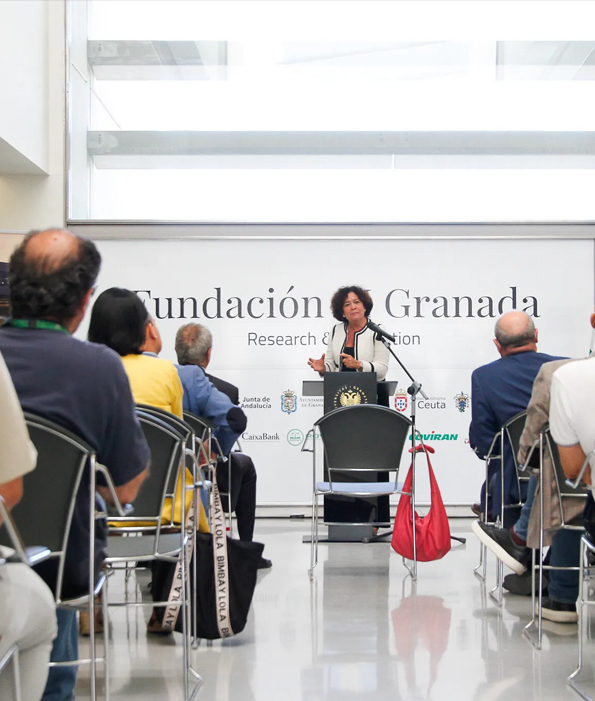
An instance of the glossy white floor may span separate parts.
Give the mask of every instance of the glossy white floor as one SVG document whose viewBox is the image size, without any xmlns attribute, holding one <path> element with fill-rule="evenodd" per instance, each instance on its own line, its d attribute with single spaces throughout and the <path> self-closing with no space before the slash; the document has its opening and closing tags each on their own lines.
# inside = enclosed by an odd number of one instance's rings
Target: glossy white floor
<svg viewBox="0 0 595 701">
<path fill-rule="evenodd" d="M 471 520 L 453 521 L 452 533 L 469 537 L 466 545 L 456 545 L 442 561 L 420 564 L 417 584 L 412 584 L 400 559 L 387 544 L 336 544 L 320 546 L 320 559 L 314 583 L 308 579 L 309 546 L 301 543 L 309 522 L 257 521 L 257 538 L 266 544 L 265 555 L 273 560 L 273 569 L 260 572 L 249 623 L 238 637 L 209 645 L 203 642 L 193 654 L 194 665 L 205 681 L 199 697 L 203 701 L 342 701 L 370 699 L 376 701 L 417 701 L 423 699 L 555 701 L 579 698 L 565 685 L 566 676 L 576 667 L 577 625 L 545 624 L 543 649 L 537 652 L 520 632 L 530 617 L 531 599 L 508 595 L 500 609 L 486 595 L 485 586 L 471 573 L 478 560 L 478 542 L 470 530 Z M 181 644 L 179 635 L 162 638 L 145 634 L 147 611 L 139 613 L 118 609 L 112 612 L 112 693 L 115 700 L 181 699 Z M 82 671 L 76 699 L 88 699 L 88 684 Z M 595 659 L 595 639 L 587 649 L 587 657 Z M 490 557 L 489 578 L 494 578 L 494 559 Z"/>
</svg>

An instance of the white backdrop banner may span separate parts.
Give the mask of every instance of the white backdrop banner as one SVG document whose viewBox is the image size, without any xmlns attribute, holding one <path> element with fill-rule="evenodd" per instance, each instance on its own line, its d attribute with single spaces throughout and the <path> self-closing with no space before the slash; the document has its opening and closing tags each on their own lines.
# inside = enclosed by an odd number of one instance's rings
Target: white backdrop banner
<svg viewBox="0 0 595 701">
<path fill-rule="evenodd" d="M 329 308 L 331 295 L 338 286 L 356 284 L 368 289 L 375 303 L 371 318 L 396 336 L 395 350 L 430 398 L 418 402 L 417 428 L 436 449 L 433 463 L 446 504 L 477 502 L 484 466 L 468 447 L 470 378 L 473 369 L 498 358 L 492 339 L 494 323 L 500 314 L 514 308 L 531 313 L 539 330 L 540 351 L 574 358 L 588 354 L 591 332 L 588 319 L 593 309 L 593 242 L 586 240 L 311 240 L 102 240 L 97 242 L 104 260 L 98 290 L 117 285 L 137 291 L 158 323 L 164 343 L 162 356 L 175 362 L 174 337 L 179 326 L 192 320 L 210 327 L 214 340 L 210 373 L 237 384 L 249 424 L 241 440 L 243 450 L 253 457 L 259 474 L 258 504 L 296 504 L 309 502 L 311 490 L 311 455 L 299 451 L 302 438 L 322 414 L 322 399 L 302 396 L 302 380 L 318 378 L 306 363 L 309 357 L 319 358 L 325 350 L 327 333 L 334 323 Z M 392 358 L 387 379 L 398 381 L 397 407 L 408 415 L 407 378 Z M 422 479 L 420 499 L 427 499 L 426 485 Z"/>
</svg>

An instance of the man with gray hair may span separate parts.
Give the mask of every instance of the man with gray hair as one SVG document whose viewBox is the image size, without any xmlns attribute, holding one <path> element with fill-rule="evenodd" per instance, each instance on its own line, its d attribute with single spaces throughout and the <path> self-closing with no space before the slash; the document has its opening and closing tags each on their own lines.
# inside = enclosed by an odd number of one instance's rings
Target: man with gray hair
<svg viewBox="0 0 595 701">
<path fill-rule="evenodd" d="M 519 412 L 525 411 L 530 400 L 534 380 L 543 364 L 561 358 L 537 352 L 538 332 L 531 318 L 525 312 L 511 311 L 501 316 L 495 327 L 495 342 L 500 358 L 475 370 L 472 375 L 472 419 L 469 432 L 470 444 L 480 459 L 485 460 L 493 440 L 503 424 Z M 473 510 L 478 516 L 486 507 L 489 513 L 499 514 L 503 498 L 505 504 L 518 503 L 519 499 L 523 500 L 526 495 L 518 493 L 513 457 L 509 447 L 504 462 L 504 495 L 501 494 L 499 461 L 491 461 L 489 475 L 491 503 L 485 504 L 485 483 L 482 488 L 481 501 L 473 506 Z M 516 520 L 518 513 L 508 513 L 508 524 L 505 519 L 504 527 L 510 527 Z"/>
<path fill-rule="evenodd" d="M 230 453 L 236 440 L 246 428 L 247 419 L 239 405 L 239 393 L 237 387 L 205 372 L 210 361 L 212 349 L 212 334 L 206 327 L 195 323 L 188 323 L 179 328 L 176 335 L 175 348 L 179 363 L 177 367 L 184 391 L 183 404 L 184 410 L 196 415 L 209 418 L 216 427 L 214 433 L 220 443 L 224 458 Z M 255 519 L 257 475 L 252 459 L 242 453 L 234 452 L 231 461 L 231 489 L 232 505 L 226 504 L 226 497 L 223 497 L 224 508 L 231 508 L 236 514 L 240 540 L 252 541 Z M 223 491 L 228 491 L 228 468 L 219 462 L 217 472 L 217 480 Z M 261 557 L 259 568 L 269 568 L 272 564 L 270 560 Z"/>
</svg>

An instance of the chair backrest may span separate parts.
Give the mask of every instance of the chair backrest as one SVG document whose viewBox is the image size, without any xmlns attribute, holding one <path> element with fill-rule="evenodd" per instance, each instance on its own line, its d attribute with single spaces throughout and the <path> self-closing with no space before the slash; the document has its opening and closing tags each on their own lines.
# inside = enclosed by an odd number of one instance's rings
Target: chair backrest
<svg viewBox="0 0 595 701">
<path fill-rule="evenodd" d="M 192 436 L 195 432 L 193 428 L 189 423 L 172 413 L 150 405 L 144 404 L 136 404 L 137 409 L 145 413 L 153 415 L 165 422 L 181 434 L 188 443 L 190 441 Z"/>
<path fill-rule="evenodd" d="M 51 557 L 59 559 L 56 592 L 61 591 L 66 549 L 76 501 L 79 490 L 90 489 L 91 472 L 94 468 L 95 455 L 93 448 L 73 433 L 53 422 L 26 412 L 25 418 L 31 439 L 38 453 L 36 469 L 24 476 L 24 496 L 12 510 L 11 514 L 25 547 L 43 546 L 51 552 Z M 88 494 L 81 492 L 80 501 L 88 503 L 90 521 L 91 497 L 90 490 Z M 0 543 L 10 545 L 8 534 L 4 529 L 0 534 Z"/>
<path fill-rule="evenodd" d="M 553 439 L 548 425 L 546 425 L 543 430 L 544 450 L 548 452 L 553 465 L 556 488 L 559 496 L 560 520 L 563 525 L 565 524 L 564 513 L 561 498 L 575 499 L 579 499 L 585 502 L 588 494 L 588 487 L 583 487 L 573 488 L 566 483 L 566 478 L 562 466 L 557 445 Z"/>
<path fill-rule="evenodd" d="M 4 498 L 0 495 L 0 518 L 2 522 L 0 525 L 0 532 L 4 530 L 7 541 L 14 550 L 18 559 L 24 563 L 29 564 L 29 560 L 24 543 L 18 531 L 18 528 L 6 506 Z M 6 550 L 0 556 L 0 565 L 5 564 L 8 557 Z M 47 556 L 52 555 L 47 549 Z"/>
<path fill-rule="evenodd" d="M 201 417 L 186 411 L 184 411 L 184 420 L 192 427 L 199 438 L 203 435 L 205 435 L 214 428 L 214 424 L 206 417 Z"/>
<path fill-rule="evenodd" d="M 338 470 L 342 472 L 355 471 L 370 471 L 377 472 L 398 470 L 405 445 L 410 445 L 409 438 L 412 424 L 408 418 L 390 408 L 369 404 L 351 406 L 338 408 L 326 414 L 315 423 L 323 440 L 325 454 L 329 471 Z"/>
<path fill-rule="evenodd" d="M 181 460 L 186 442 L 185 437 L 174 428 L 156 415 L 137 410 L 137 415 L 151 452 L 151 464 L 147 478 L 143 483 L 134 502 L 134 511 L 133 516 L 125 519 L 114 519 L 121 522 L 151 520 L 159 524 L 165 498 L 173 495 L 177 478 L 180 470 Z"/>
<path fill-rule="evenodd" d="M 518 475 L 519 467 L 517 456 L 520 448 L 521 437 L 525 426 L 527 415 L 526 410 L 515 415 L 511 418 L 503 425 L 502 430 L 511 448 L 515 467 Z M 521 474 L 523 475 L 519 475 L 520 479 L 528 479 L 528 475 Z"/>
<path fill-rule="evenodd" d="M 216 444 L 215 446 L 219 451 L 220 447 L 217 440 L 213 436 L 214 425 L 207 417 L 201 417 L 185 411 L 184 416 L 185 421 L 193 428 L 197 439 L 204 443 L 208 455 L 211 456 L 212 448 L 211 442 L 214 440 Z"/>
</svg>

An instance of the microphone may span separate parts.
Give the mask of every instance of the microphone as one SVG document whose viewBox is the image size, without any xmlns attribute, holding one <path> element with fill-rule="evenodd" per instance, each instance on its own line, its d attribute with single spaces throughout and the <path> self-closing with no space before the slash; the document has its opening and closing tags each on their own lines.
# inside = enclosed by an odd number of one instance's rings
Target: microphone
<svg viewBox="0 0 595 701">
<path fill-rule="evenodd" d="M 373 322 L 368 318 L 368 327 L 374 332 L 375 332 L 377 336 L 377 340 L 379 340 L 383 337 L 389 340 L 395 344 L 395 340 L 394 335 L 389 334 L 389 333 Z"/>
</svg>

